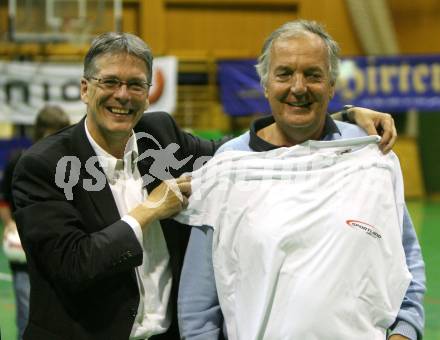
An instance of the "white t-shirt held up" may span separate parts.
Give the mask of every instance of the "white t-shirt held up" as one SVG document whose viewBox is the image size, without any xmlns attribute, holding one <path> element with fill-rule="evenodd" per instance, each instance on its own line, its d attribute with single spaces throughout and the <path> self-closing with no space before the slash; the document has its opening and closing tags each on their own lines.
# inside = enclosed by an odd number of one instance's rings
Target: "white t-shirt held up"
<svg viewBox="0 0 440 340">
<path fill-rule="evenodd" d="M 406 263 L 401 237 L 404 202 L 402 177 L 397 157 L 392 153 L 383 156 L 374 141 L 374 136 L 325 142 L 312 141 L 293 147 L 257 153 L 238 151 L 225 152 L 217 156 L 204 167 L 192 174 L 192 194 L 188 208 L 175 218 L 181 222 L 196 226 L 207 225 L 214 229 L 212 253 L 215 277 L 220 304 L 225 320 L 229 339 L 251 340 L 270 339 L 297 339 L 324 340 L 363 339 L 368 340 L 385 339 L 386 330 L 394 321 L 411 279 Z"/>
</svg>

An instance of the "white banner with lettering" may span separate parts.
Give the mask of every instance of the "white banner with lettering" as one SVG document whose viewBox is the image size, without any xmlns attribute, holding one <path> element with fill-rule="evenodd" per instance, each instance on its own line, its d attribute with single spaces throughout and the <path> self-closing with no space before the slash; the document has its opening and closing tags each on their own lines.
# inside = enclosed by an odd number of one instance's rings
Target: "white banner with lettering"
<svg viewBox="0 0 440 340">
<path fill-rule="evenodd" d="M 20 124 L 33 124 L 37 113 L 44 105 L 49 104 L 60 105 L 71 117 L 72 122 L 78 121 L 85 115 L 86 109 L 85 105 L 80 99 L 80 81 L 83 71 L 83 65 L 78 63 L 72 64 L 25 62 L 10 62 L 0 61 L 0 122 L 8 122 Z M 148 111 L 165 111 L 172 114 L 175 110 L 177 98 L 177 76 L 178 62 L 176 57 L 169 56 L 155 58 L 153 70 L 153 85 L 150 91 L 150 106 Z"/>
</svg>

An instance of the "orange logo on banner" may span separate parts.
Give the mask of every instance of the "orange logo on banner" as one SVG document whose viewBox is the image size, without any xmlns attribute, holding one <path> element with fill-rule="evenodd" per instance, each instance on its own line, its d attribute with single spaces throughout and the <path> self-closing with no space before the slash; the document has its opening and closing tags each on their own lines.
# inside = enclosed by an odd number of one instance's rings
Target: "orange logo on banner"
<svg viewBox="0 0 440 340">
<path fill-rule="evenodd" d="M 150 104 L 157 102 L 160 98 L 163 92 L 165 84 L 165 77 L 161 69 L 159 68 L 158 68 L 154 70 L 154 77 L 153 84 L 154 84 L 149 95 L 149 100 Z"/>
</svg>

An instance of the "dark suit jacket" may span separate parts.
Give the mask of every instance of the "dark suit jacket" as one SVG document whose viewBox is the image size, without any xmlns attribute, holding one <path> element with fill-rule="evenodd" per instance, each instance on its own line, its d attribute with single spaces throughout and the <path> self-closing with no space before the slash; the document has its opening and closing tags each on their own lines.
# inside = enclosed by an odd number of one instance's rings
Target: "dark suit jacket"
<svg viewBox="0 0 440 340">
<path fill-rule="evenodd" d="M 139 297 L 134 268 L 142 264 L 142 249 L 131 227 L 121 220 L 108 183 L 103 190 L 93 192 L 83 189 L 83 180 L 90 179 L 96 183 L 96 179 L 86 171 L 85 164 L 90 157 L 95 155 L 85 133 L 84 120 L 37 143 L 22 156 L 16 168 L 13 184 L 13 193 L 17 209 L 15 215 L 21 239 L 27 255 L 31 281 L 30 316 L 24 339 L 59 340 L 93 340 L 128 339 L 139 304 Z M 179 160 L 193 154 L 190 161 L 180 169 L 170 169 L 171 175 L 175 177 L 193 170 L 193 164 L 197 157 L 214 154 L 216 143 L 201 140 L 180 130 L 168 113 L 146 113 L 135 128 L 136 132 L 143 131 L 154 137 L 138 139 L 139 154 L 149 149 L 164 149 L 171 143 L 177 143 L 180 147 L 174 155 Z M 173 317 L 172 325 L 166 334 L 151 339 L 179 339 L 176 314 L 176 300 L 182 262 L 189 234 L 189 228 L 171 220 L 162 220 L 161 224 L 170 255 L 173 279 L 170 307 Z M 63 190 L 56 183 L 55 177 L 58 161 L 65 156 L 73 156 L 79 159 L 81 166 L 77 183 L 72 189 L 73 199 L 68 201 Z M 154 159 L 147 158 L 137 164 L 142 175 L 147 174 Z M 57 183 L 75 181 L 76 177 L 57 178 Z M 146 186 L 149 192 L 159 184 L 159 179 Z M 71 171 L 70 176 L 74 176 L 75 171 Z"/>
</svg>

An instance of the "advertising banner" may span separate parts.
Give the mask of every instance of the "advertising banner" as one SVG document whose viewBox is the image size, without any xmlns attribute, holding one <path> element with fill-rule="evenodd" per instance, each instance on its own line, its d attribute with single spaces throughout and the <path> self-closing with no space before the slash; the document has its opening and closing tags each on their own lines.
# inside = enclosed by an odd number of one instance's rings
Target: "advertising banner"
<svg viewBox="0 0 440 340">
<path fill-rule="evenodd" d="M 0 61 L 0 121 L 21 124 L 33 124 L 37 112 L 46 104 L 54 104 L 59 105 L 67 111 L 73 122 L 80 120 L 85 115 L 86 106 L 80 99 L 80 81 L 83 70 L 83 65 L 78 63 L 74 64 L 19 62 L 10 62 Z M 173 113 L 176 107 L 177 89 L 177 75 L 178 63 L 177 58 L 170 56 L 155 58 L 153 70 L 153 84 L 150 90 L 150 106 L 148 111 L 155 111 L 159 110 Z"/>
<path fill-rule="evenodd" d="M 392 113 L 404 112 L 413 109 L 427 112 L 440 111 L 440 55 L 432 55 L 430 56 L 359 57 L 343 59 L 340 66 L 340 76 L 337 82 L 336 93 L 329 106 L 330 112 L 339 110 L 346 103 Z M 270 113 L 270 109 L 265 99 L 255 68 L 256 60 L 227 60 L 219 62 L 219 73 L 220 93 L 225 112 L 233 116 L 247 115 L 257 113 Z"/>
</svg>

